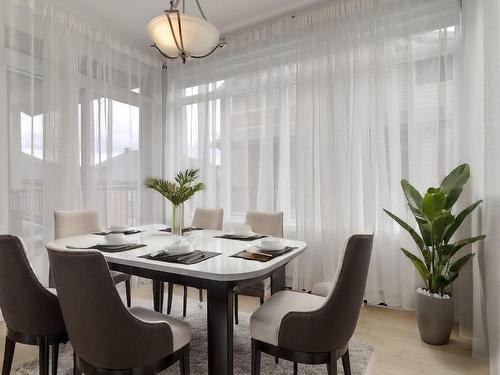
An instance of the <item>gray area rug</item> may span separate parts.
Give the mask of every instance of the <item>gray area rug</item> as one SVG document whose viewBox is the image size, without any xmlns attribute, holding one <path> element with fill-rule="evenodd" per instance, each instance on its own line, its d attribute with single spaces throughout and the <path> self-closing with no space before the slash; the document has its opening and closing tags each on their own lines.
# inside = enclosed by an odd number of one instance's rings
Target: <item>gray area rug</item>
<svg viewBox="0 0 500 375">
<path fill-rule="evenodd" d="M 191 375 L 207 375 L 207 339 L 206 316 L 206 305 L 188 298 L 188 315 L 185 319 L 193 328 L 193 333 L 191 347 Z M 250 374 L 250 356 L 249 314 L 240 312 L 240 324 L 234 327 L 234 375 L 245 375 Z M 352 375 L 361 375 L 365 373 L 373 347 L 353 339 L 349 345 Z M 261 374 L 284 375 L 293 374 L 293 363 L 280 359 L 279 364 L 275 364 L 274 358 L 263 353 Z M 60 347 L 58 375 L 73 375 L 72 345 L 68 344 Z M 38 375 L 38 359 L 25 363 L 15 370 L 18 375 Z M 313 366 L 299 365 L 299 375 L 327 375 L 326 366 Z M 172 316 L 182 318 L 182 298 L 176 296 L 173 301 Z M 160 374 L 165 375 L 179 375 L 179 366 L 176 364 Z M 140 300 L 136 301 L 132 300 L 134 304 L 150 308 L 151 306 Z M 338 364 L 338 373 L 343 374 L 342 366 L 339 359 Z"/>
</svg>

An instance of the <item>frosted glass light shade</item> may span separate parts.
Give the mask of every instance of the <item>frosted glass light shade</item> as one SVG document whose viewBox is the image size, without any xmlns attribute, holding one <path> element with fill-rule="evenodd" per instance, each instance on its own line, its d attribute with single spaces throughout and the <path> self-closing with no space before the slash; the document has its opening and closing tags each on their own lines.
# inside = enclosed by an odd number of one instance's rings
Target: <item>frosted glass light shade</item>
<svg viewBox="0 0 500 375">
<path fill-rule="evenodd" d="M 182 14 L 180 15 L 181 26 L 185 52 L 189 55 L 198 56 L 204 55 L 212 51 L 215 46 L 219 43 L 220 34 L 216 27 L 207 21 L 203 19 Z M 173 37 L 171 28 L 168 19 L 166 15 L 161 15 L 151 20 L 147 26 L 147 30 L 151 38 L 159 49 L 168 56 L 175 57 L 179 56 L 180 52 L 177 47 Z M 176 39 L 180 46 L 180 37 L 177 14 L 171 12 L 170 16 Z"/>
</svg>

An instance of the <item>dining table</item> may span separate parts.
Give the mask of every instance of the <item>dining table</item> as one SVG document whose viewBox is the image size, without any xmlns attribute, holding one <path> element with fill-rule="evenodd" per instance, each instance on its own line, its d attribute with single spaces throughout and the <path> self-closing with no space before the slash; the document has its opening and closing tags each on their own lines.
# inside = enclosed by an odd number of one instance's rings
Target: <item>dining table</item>
<svg viewBox="0 0 500 375">
<path fill-rule="evenodd" d="M 159 288 L 164 282 L 177 284 L 207 290 L 207 311 L 208 375 L 233 375 L 233 297 L 235 288 L 253 284 L 267 278 L 271 278 L 271 293 L 275 293 L 285 288 L 285 266 L 307 249 L 305 242 L 289 239 L 280 239 L 284 245 L 292 249 L 288 252 L 265 261 L 246 259 L 234 256 L 250 248 L 255 241 L 221 238 L 224 232 L 211 230 L 193 230 L 181 237 L 167 232 L 165 225 L 155 224 L 134 227 L 138 232 L 127 236 L 127 242 L 136 243 L 144 246 L 130 250 L 114 252 L 100 251 L 106 259 L 110 269 L 144 278 L 154 280 L 155 289 L 163 294 L 163 288 Z M 172 263 L 148 258 L 179 242 L 186 243 L 194 249 L 212 253 L 210 257 L 193 264 Z M 100 233 L 58 239 L 46 244 L 48 248 L 63 248 L 69 251 L 89 248 L 105 242 L 104 236 Z M 154 298 L 154 308 L 158 311 L 162 310 L 163 296 L 159 297 L 156 291 Z"/>
</svg>

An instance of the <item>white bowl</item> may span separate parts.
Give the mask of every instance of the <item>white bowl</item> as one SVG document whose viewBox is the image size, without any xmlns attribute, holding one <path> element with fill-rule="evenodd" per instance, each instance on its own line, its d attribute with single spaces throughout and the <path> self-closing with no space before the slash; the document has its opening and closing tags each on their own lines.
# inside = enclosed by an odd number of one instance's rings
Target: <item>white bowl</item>
<svg viewBox="0 0 500 375">
<path fill-rule="evenodd" d="M 126 244 L 128 243 L 126 235 L 122 233 L 110 233 L 105 236 L 104 236 L 106 244 L 109 245 L 121 245 Z"/>
<path fill-rule="evenodd" d="M 113 225 L 109 227 L 109 230 L 112 232 L 124 232 L 130 230 L 130 228 L 129 226 L 121 225 Z"/>
<path fill-rule="evenodd" d="M 279 251 L 284 249 L 285 247 L 281 240 L 266 240 L 264 239 L 255 244 L 255 246 L 262 250 L 273 251 Z"/>
<path fill-rule="evenodd" d="M 191 252 L 191 247 L 188 245 L 172 245 L 174 246 L 169 246 L 165 248 L 165 252 L 166 252 L 171 255 L 177 255 Z"/>
</svg>

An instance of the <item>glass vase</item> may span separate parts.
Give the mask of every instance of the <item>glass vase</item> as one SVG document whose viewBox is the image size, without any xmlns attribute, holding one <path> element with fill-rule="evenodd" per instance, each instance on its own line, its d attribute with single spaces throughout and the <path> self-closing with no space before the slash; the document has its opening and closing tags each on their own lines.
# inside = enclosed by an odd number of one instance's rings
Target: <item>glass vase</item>
<svg viewBox="0 0 500 375">
<path fill-rule="evenodd" d="M 174 235 L 182 236 L 183 235 L 184 221 L 184 204 L 179 204 L 181 205 L 172 205 L 172 214 L 171 229 L 171 233 Z"/>
</svg>

